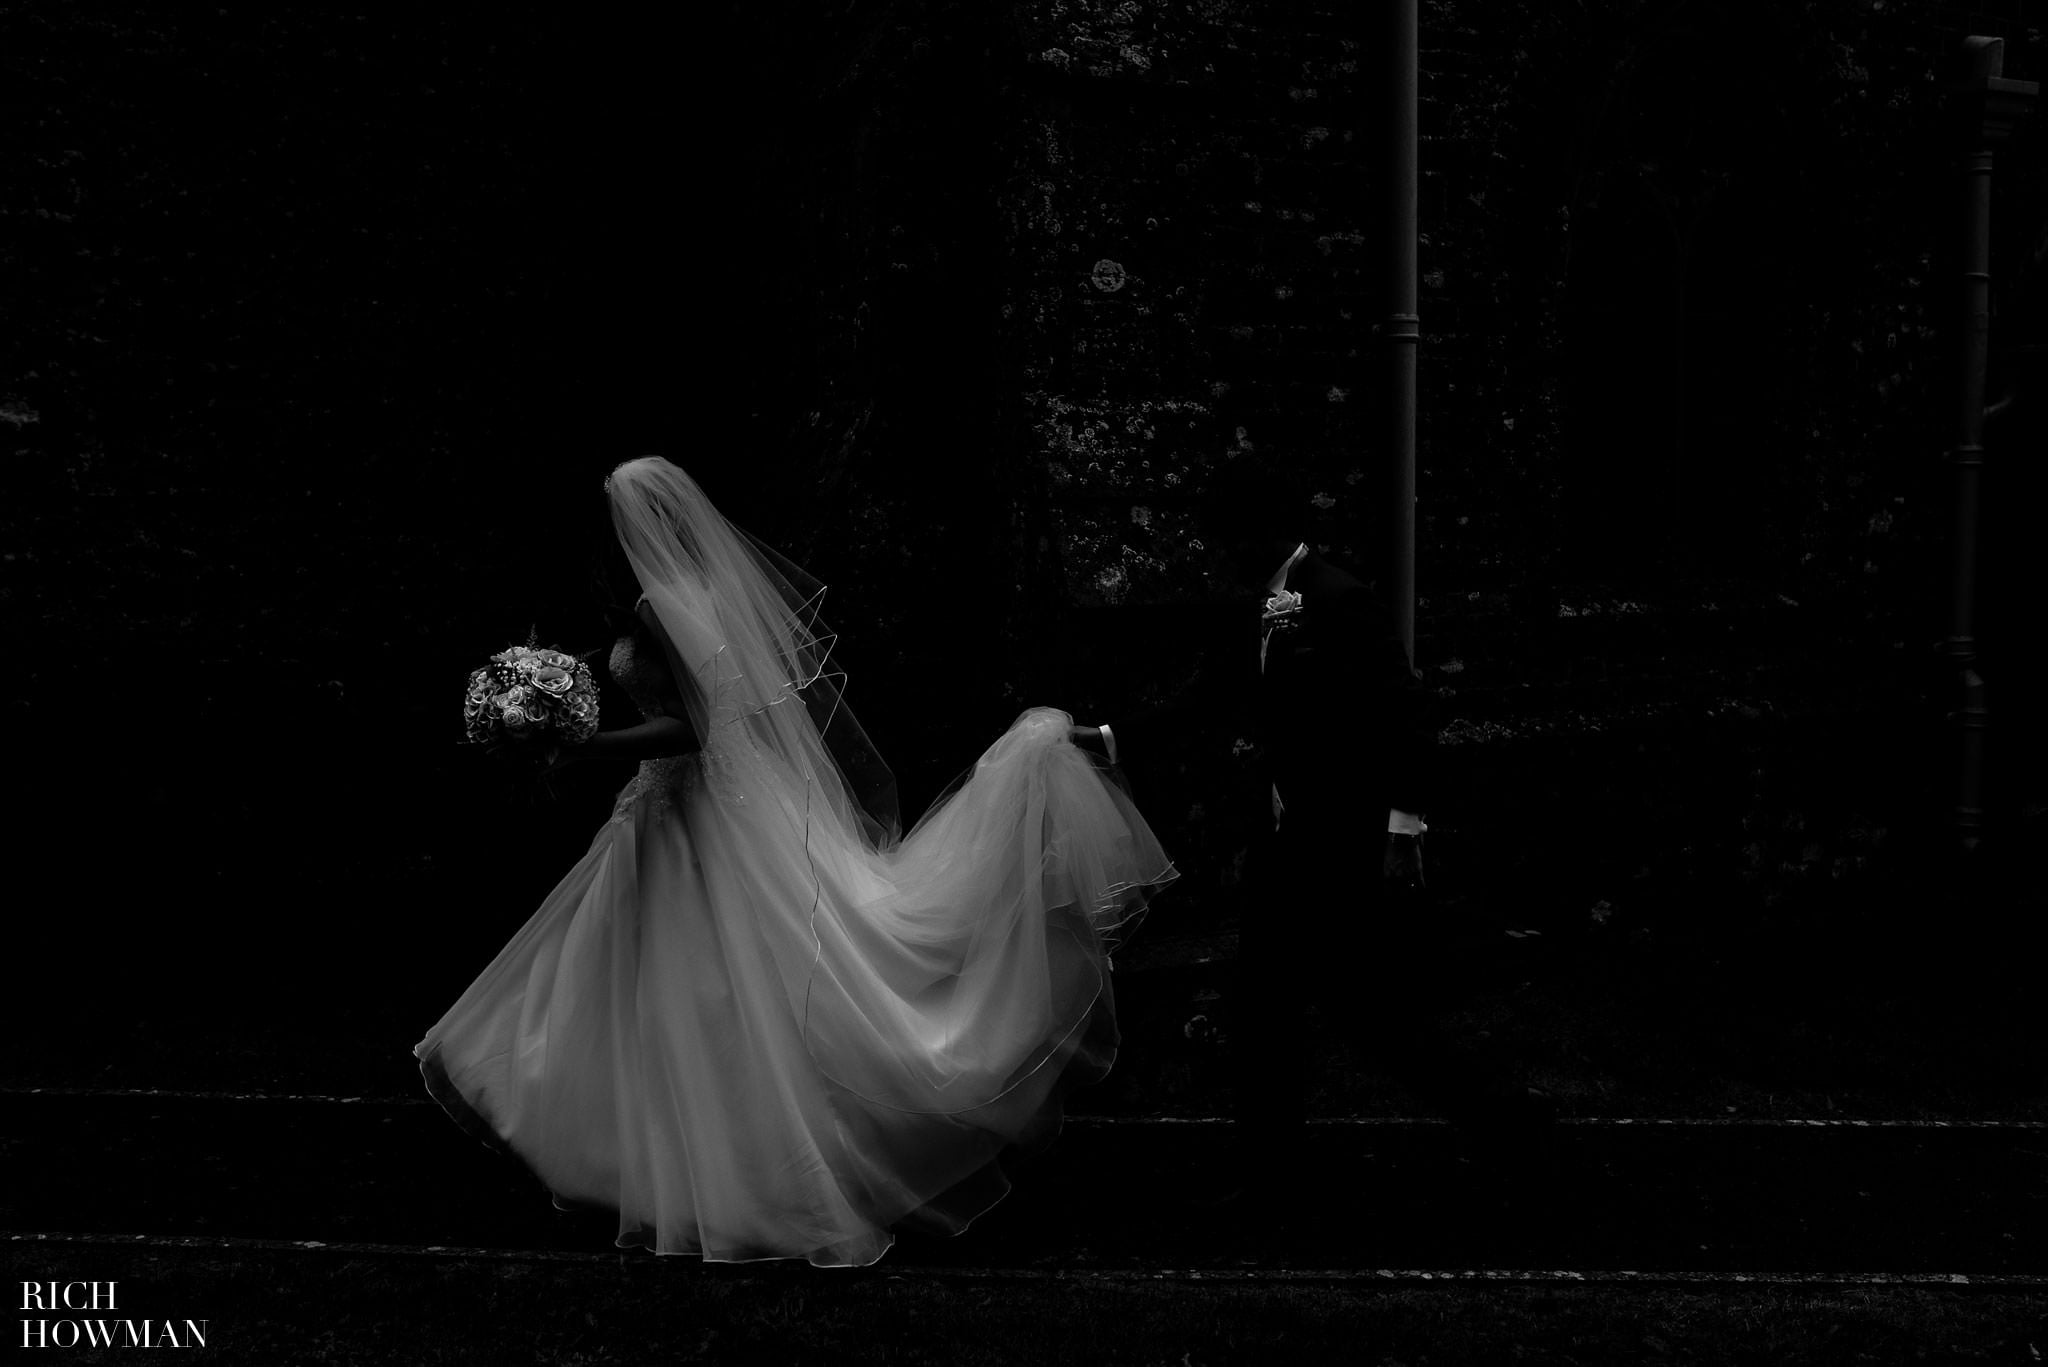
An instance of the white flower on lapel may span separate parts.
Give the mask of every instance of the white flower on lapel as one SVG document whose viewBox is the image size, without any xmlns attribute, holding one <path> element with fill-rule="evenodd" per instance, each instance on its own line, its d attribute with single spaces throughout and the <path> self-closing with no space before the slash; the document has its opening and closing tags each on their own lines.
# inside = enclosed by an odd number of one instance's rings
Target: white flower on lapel
<svg viewBox="0 0 2048 1367">
<path fill-rule="evenodd" d="M 1272 594 L 1265 602 L 1261 621 L 1270 630 L 1287 631 L 1298 627 L 1303 605 L 1303 594 L 1281 589 Z"/>
</svg>

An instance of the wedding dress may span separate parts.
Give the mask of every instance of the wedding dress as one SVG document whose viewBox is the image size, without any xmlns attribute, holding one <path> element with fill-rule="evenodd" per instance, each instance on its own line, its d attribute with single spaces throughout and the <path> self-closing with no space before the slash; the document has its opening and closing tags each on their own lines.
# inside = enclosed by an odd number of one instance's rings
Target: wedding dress
<svg viewBox="0 0 2048 1367">
<path fill-rule="evenodd" d="M 755 581 L 701 573 L 709 556 L 691 552 L 692 577 L 636 548 L 620 525 L 664 632 L 661 656 L 627 636 L 613 647 L 612 672 L 646 717 L 660 714 L 665 673 L 687 672 L 700 751 L 643 762 L 587 852 L 415 1050 L 432 1094 L 475 1135 L 522 1158 L 562 1202 L 616 1209 L 619 1244 L 726 1261 L 797 1257 L 835 1266 L 873 1263 L 905 1224 L 956 1232 L 1008 1190 L 996 1159 L 1008 1146 L 1044 1143 L 1058 1129 L 1063 1091 L 1106 1072 L 1116 1047 L 1107 953 L 1174 869 L 1140 814 L 1069 739 L 1067 713 L 1027 710 L 903 839 L 857 798 L 857 766 L 837 764 L 808 704 L 825 671 L 789 670 L 793 638 L 803 661 L 822 661 L 811 617 L 769 605 L 751 618 L 728 594 Z M 780 660 L 750 644 L 753 626 L 783 631 Z M 778 582 L 785 605 L 800 591 Z"/>
</svg>

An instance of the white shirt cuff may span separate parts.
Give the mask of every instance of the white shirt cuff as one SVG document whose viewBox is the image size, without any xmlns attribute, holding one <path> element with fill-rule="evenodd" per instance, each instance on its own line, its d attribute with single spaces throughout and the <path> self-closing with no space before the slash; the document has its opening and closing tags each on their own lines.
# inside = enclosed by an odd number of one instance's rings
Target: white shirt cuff
<svg viewBox="0 0 2048 1367">
<path fill-rule="evenodd" d="M 1418 816 L 1395 809 L 1390 809 L 1388 828 L 1389 834 L 1420 835 L 1427 831 L 1426 823 Z"/>
<path fill-rule="evenodd" d="M 1117 745 L 1112 731 L 1109 725 L 1103 724 L 1097 727 L 1103 738 L 1109 761 L 1113 765 L 1117 763 Z"/>
</svg>

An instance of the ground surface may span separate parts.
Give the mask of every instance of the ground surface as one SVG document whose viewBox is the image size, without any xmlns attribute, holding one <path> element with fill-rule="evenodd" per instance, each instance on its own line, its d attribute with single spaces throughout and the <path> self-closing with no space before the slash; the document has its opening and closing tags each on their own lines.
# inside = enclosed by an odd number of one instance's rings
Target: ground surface
<svg viewBox="0 0 2048 1367">
<path fill-rule="evenodd" d="M 1228 934 L 1143 940 L 1118 963 L 1126 1052 L 1111 1083 L 1087 1093 L 1051 1151 L 1014 1166 L 1015 1191 L 957 1240 L 905 1238 L 871 1270 L 715 1266 L 614 1251 L 604 1215 L 558 1213 L 527 1173 L 470 1141 L 421 1095 L 409 1055 L 427 995 L 408 986 L 343 1010 L 292 1010 L 288 999 L 107 1004 L 84 997 L 9 1038 L 5 1054 L 7 1189 L 0 1219 L 12 1279 L 118 1281 L 122 1315 L 206 1319 L 214 1360 L 263 1363 L 1028 1362 L 1237 1363 L 1948 1362 L 2035 1364 L 2048 1349 L 2048 1102 L 2024 967 L 1933 942 L 1659 946 L 1598 934 L 1520 933 L 1495 924 L 1449 943 L 1436 1023 L 1447 1040 L 1494 1053 L 1558 1099 L 1564 1121 L 1534 1134 L 1475 1133 L 1442 1123 L 1374 1052 L 1345 1042 L 1340 1001 L 1310 1013 L 1316 1115 L 1287 1189 L 1225 1212 L 1204 1204 L 1236 1183 L 1226 1068 L 1234 947 Z"/>
</svg>

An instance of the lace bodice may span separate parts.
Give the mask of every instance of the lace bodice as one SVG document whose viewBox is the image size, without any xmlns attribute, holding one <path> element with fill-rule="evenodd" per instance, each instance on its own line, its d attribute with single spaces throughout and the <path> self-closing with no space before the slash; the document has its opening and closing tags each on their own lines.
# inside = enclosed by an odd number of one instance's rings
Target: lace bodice
<svg viewBox="0 0 2048 1367">
<path fill-rule="evenodd" d="M 702 754 L 695 752 L 643 760 L 633 781 L 622 791 L 612 820 L 626 821 L 637 799 L 650 802 L 650 814 L 660 816 L 703 778 Z M 646 650 L 637 637 L 630 634 L 615 641 L 609 660 L 611 674 L 646 721 L 667 714 L 661 697 L 669 685 L 666 661 Z"/>
<path fill-rule="evenodd" d="M 630 634 L 617 639 L 608 658 L 611 674 L 639 710 L 643 719 L 650 720 L 665 713 L 661 700 L 664 682 L 663 674 L 668 665 L 659 656 L 644 653 L 636 636 Z"/>
</svg>

